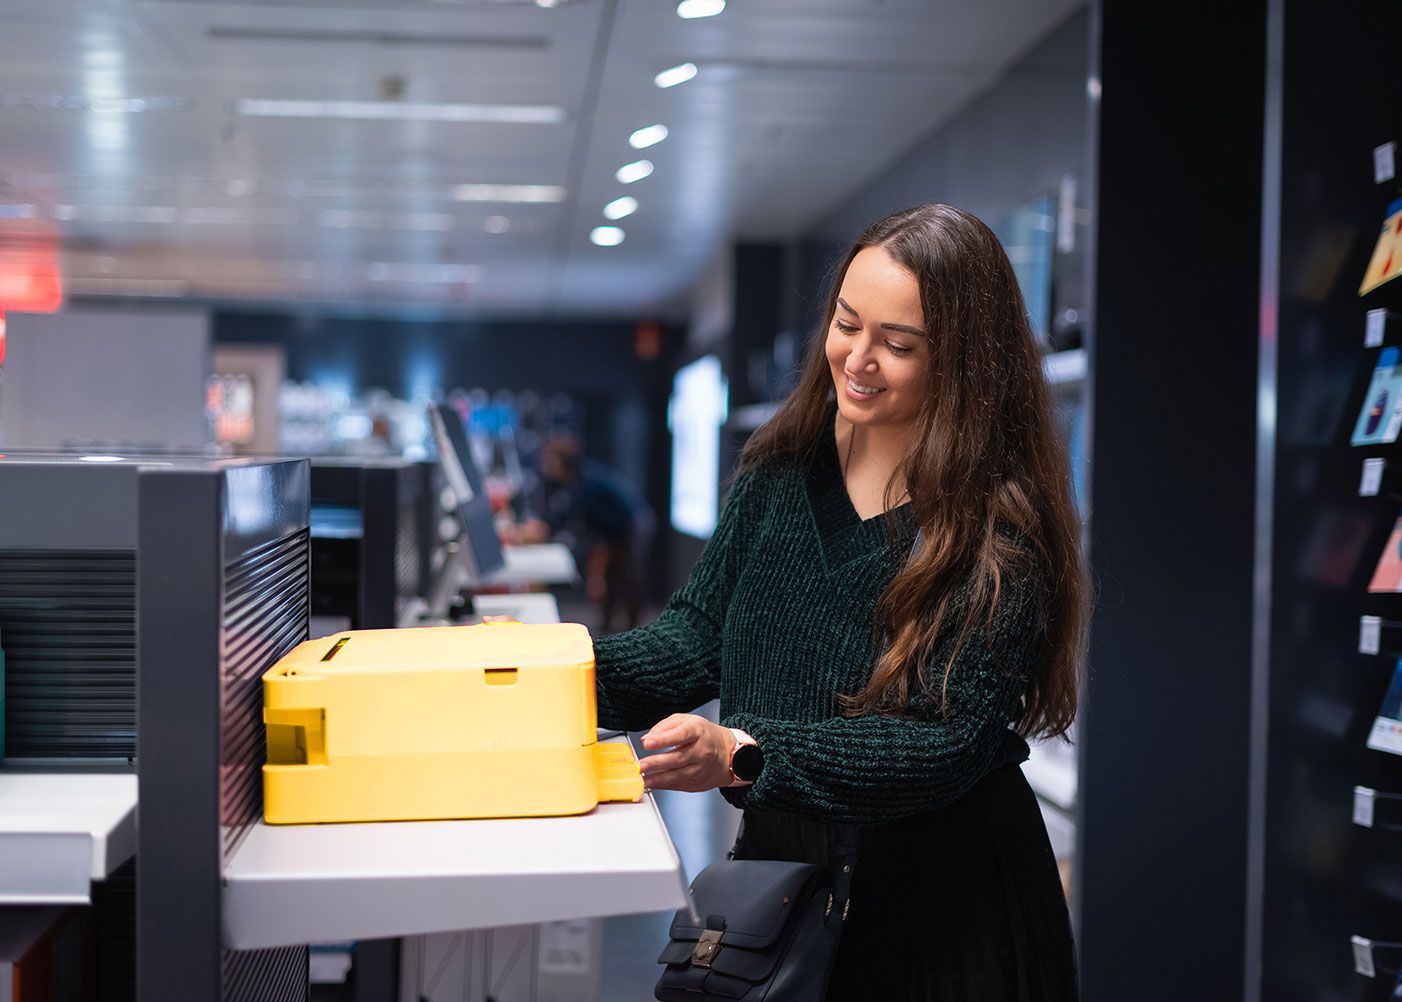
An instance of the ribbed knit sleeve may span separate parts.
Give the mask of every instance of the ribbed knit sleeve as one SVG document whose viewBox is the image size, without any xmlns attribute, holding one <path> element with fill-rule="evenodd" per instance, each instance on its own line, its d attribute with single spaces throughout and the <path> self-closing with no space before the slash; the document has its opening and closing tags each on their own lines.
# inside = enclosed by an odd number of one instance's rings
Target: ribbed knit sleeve
<svg viewBox="0 0 1402 1002">
<path fill-rule="evenodd" d="M 1021 696 L 1042 636 L 1040 577 L 1026 576 L 1014 581 L 1005 577 L 989 630 L 981 626 L 971 631 L 955 663 L 949 684 L 947 716 L 941 713 L 938 686 L 953 643 L 952 637 L 931 659 L 932 690 L 911 701 L 912 717 L 879 716 L 837 717 L 813 723 L 790 722 L 749 713 L 730 714 L 722 723 L 744 730 L 757 740 L 765 756 L 760 778 L 750 787 L 722 791 L 735 807 L 784 812 L 840 823 L 868 824 L 894 820 L 949 804 L 971 789 L 1019 739 L 1007 729 L 1019 713 Z"/>
<path fill-rule="evenodd" d="M 672 713 L 689 711 L 719 696 L 721 639 L 727 607 L 746 554 L 745 536 L 753 529 L 760 473 L 747 473 L 736 479 L 719 522 L 685 585 L 673 594 L 658 620 L 647 626 L 595 640 L 597 706 L 600 726 L 611 729 L 636 730 L 648 728 Z"/>
</svg>

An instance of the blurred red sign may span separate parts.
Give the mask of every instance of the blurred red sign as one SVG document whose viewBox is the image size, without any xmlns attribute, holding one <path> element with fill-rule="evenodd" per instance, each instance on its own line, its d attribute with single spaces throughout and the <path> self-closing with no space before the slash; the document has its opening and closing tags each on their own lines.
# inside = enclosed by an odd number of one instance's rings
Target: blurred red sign
<svg viewBox="0 0 1402 1002">
<path fill-rule="evenodd" d="M 55 313 L 62 307 L 62 280 L 56 252 L 51 249 L 37 249 L 32 251 L 0 253 L 0 311 L 35 313 Z"/>
</svg>

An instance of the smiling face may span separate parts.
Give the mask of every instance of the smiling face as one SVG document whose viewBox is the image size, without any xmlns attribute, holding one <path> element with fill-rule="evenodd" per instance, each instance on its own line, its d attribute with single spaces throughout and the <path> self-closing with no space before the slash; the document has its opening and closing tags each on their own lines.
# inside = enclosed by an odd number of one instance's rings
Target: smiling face
<svg viewBox="0 0 1402 1002">
<path fill-rule="evenodd" d="M 902 429 L 912 427 L 928 389 L 927 375 L 929 346 L 924 327 L 919 290 L 915 277 L 878 245 L 858 251 L 844 275 L 826 340 L 826 351 L 841 415 L 856 426 Z"/>
</svg>

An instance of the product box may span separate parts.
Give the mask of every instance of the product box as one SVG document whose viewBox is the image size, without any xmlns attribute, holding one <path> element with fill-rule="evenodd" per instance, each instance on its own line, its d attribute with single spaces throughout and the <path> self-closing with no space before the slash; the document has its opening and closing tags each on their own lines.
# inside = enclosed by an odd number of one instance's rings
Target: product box
<svg viewBox="0 0 1402 1002">
<path fill-rule="evenodd" d="M 1367 748 L 1393 754 L 1402 755 L 1402 658 L 1394 666 L 1393 677 L 1371 730 L 1367 743 Z"/>
<path fill-rule="evenodd" d="M 1402 271 L 1402 199 L 1398 199 L 1389 205 L 1372 257 L 1359 290 L 1359 295 L 1363 295 L 1393 279 Z"/>
<path fill-rule="evenodd" d="M 1402 592 L 1402 517 L 1400 515 L 1384 548 L 1368 588 L 1369 593 L 1391 593 Z"/>
<path fill-rule="evenodd" d="M 1396 347 L 1388 347 L 1380 352 L 1351 440 L 1354 446 L 1372 445 L 1395 442 L 1402 427 L 1402 364 L 1402 355 Z"/>
</svg>

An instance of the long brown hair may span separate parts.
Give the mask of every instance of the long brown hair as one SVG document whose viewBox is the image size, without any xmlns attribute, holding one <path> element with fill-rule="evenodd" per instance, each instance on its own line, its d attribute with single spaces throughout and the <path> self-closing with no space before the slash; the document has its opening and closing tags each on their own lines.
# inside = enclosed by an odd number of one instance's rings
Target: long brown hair
<svg viewBox="0 0 1402 1002">
<path fill-rule="evenodd" d="M 846 713 L 907 713 L 912 691 L 926 682 L 923 666 L 954 626 L 956 632 L 939 687 L 946 710 L 949 680 L 959 652 L 981 619 L 990 625 L 1004 575 L 1029 574 L 1040 564 L 1046 587 L 1039 589 L 1040 626 L 1045 632 L 1026 688 L 1017 730 L 1026 737 L 1064 734 L 1074 718 L 1086 640 L 1089 593 L 1065 450 L 1054 431 L 1042 360 L 1011 265 L 995 234 L 977 218 L 950 206 L 935 204 L 898 211 L 869 226 L 835 268 L 826 301 L 823 327 L 812 340 L 797 385 L 773 417 L 746 443 L 742 469 L 775 459 L 810 455 L 824 435 L 833 435 L 829 406 L 834 387 L 824 345 L 844 276 L 854 257 L 864 248 L 879 246 L 916 278 L 929 345 L 928 392 L 917 416 L 912 450 L 886 489 L 888 500 L 902 473 L 924 541 L 889 583 L 877 604 L 875 629 L 889 641 L 864 691 L 842 697 Z M 1000 523 L 1013 527 L 1020 541 L 999 530 Z"/>
</svg>

